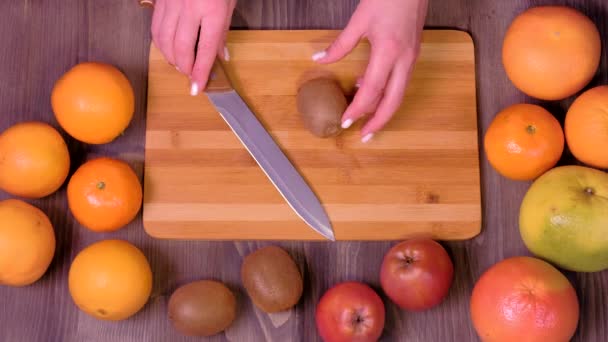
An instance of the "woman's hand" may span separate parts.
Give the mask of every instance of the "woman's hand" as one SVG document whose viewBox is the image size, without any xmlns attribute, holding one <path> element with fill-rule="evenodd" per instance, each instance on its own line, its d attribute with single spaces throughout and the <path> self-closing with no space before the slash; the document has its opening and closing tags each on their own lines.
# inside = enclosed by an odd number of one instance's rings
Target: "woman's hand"
<svg viewBox="0 0 608 342">
<path fill-rule="evenodd" d="M 348 128 L 352 123 L 368 113 L 373 113 L 370 119 L 363 127 L 361 133 L 363 142 L 369 141 L 392 117 L 401 104 L 407 84 L 410 79 L 413 68 L 419 54 L 421 34 L 425 22 L 427 7 L 427 0 L 362 0 L 344 30 L 327 50 L 315 53 L 312 58 L 320 63 L 330 63 L 338 61 L 350 52 L 357 44 L 361 38 L 366 37 L 371 45 L 371 57 L 365 73 L 359 82 L 359 88 L 352 102 L 343 115 L 342 120 L 342 128 Z"/>
<path fill-rule="evenodd" d="M 191 80 L 191 95 L 197 95 L 206 85 L 210 71 L 217 55 L 228 61 L 229 55 L 225 45 L 226 32 L 229 28 L 236 0 L 155 0 L 151 29 L 152 37 L 154 43 L 164 55 L 168 62 L 173 65 L 181 72 L 189 76 Z M 195 47 L 200 28 L 200 36 L 195 58 Z"/>
</svg>

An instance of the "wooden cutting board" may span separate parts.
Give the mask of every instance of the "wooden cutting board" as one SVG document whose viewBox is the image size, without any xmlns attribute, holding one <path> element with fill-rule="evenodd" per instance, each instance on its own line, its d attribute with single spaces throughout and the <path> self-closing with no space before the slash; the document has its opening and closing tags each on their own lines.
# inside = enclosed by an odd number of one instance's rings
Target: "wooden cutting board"
<svg viewBox="0 0 608 342">
<path fill-rule="evenodd" d="M 420 56 L 401 108 L 384 130 L 366 144 L 360 142 L 360 121 L 336 138 L 321 139 L 313 136 L 303 127 L 296 109 L 295 93 L 302 80 L 319 73 L 329 73 L 338 78 L 347 94 L 353 94 L 355 81 L 365 71 L 371 47 L 364 40 L 343 61 L 321 67 L 310 60 L 312 54 L 327 47 L 337 35 L 339 31 L 230 31 L 227 45 L 232 59 L 224 67 L 237 90 L 309 183 L 326 208 L 338 240 L 395 240 L 421 235 L 443 240 L 471 238 L 480 232 L 481 222 L 480 186 L 474 52 L 473 42 L 467 33 L 450 30 L 424 30 Z M 154 237 L 175 239 L 242 240 L 321 240 L 321 236 L 312 230 L 293 212 L 204 95 L 190 97 L 188 79 L 168 64 L 153 44 L 150 49 L 146 136 L 143 219 L 145 230 Z"/>
</svg>

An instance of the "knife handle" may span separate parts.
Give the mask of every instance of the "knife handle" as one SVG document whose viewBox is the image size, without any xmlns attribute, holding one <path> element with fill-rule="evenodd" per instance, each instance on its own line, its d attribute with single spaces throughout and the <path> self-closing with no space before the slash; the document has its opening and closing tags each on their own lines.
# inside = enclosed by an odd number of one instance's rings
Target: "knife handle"
<svg viewBox="0 0 608 342">
<path fill-rule="evenodd" d="M 224 92 L 233 90 L 233 86 L 228 78 L 220 60 L 217 57 L 209 74 L 209 77 L 205 92 L 211 93 Z"/>
</svg>

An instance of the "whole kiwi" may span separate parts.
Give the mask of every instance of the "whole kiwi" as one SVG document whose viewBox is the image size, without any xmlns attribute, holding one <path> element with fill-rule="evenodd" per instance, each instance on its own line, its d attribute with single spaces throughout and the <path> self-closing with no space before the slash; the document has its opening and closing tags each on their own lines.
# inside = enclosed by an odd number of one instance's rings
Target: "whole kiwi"
<svg viewBox="0 0 608 342">
<path fill-rule="evenodd" d="M 171 295 L 168 305 L 168 316 L 175 329 L 184 335 L 195 336 L 209 336 L 214 335 L 224 330 L 231 325 L 236 316 L 237 308 L 236 298 L 232 291 L 226 287 L 223 283 L 211 280 L 201 280 L 189 283 L 180 287 Z"/>
<path fill-rule="evenodd" d="M 304 125 L 313 135 L 322 138 L 332 137 L 337 135 L 342 131 L 341 124 L 341 117 L 347 107 L 347 100 L 342 89 L 336 80 L 327 76 L 321 76 L 307 81 L 302 84 L 298 90 L 297 97 L 297 108 Z"/>
<path fill-rule="evenodd" d="M 257 250 L 251 253 L 244 258 L 241 269 L 241 276 L 243 285 L 255 305 L 263 311 L 268 313 L 284 311 L 296 305 L 302 295 L 303 289 L 303 280 L 299 270 L 295 262 L 289 254 L 282 248 L 275 246 L 268 246 Z"/>
</svg>

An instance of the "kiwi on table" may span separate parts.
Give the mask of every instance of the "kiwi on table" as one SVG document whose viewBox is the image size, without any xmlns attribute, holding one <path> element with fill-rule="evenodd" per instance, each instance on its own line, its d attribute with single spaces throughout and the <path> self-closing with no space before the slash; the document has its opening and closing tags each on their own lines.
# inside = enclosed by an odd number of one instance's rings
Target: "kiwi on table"
<svg viewBox="0 0 608 342">
<path fill-rule="evenodd" d="M 168 316 L 175 329 L 184 335 L 195 336 L 209 336 L 217 334 L 229 327 L 236 317 L 237 307 L 236 297 L 230 289 L 221 282 L 210 280 L 201 280 L 189 283 L 180 287 L 171 295 L 168 305 Z"/>
<path fill-rule="evenodd" d="M 244 258 L 241 268 L 241 273 L 242 283 L 253 302 L 258 308 L 265 312 L 270 313 L 284 311 L 296 305 L 303 293 L 303 280 L 300 272 L 295 262 L 289 254 L 282 248 L 275 246 L 268 246 L 257 250 L 251 253 Z"/>
<path fill-rule="evenodd" d="M 336 136 L 342 131 L 341 124 L 341 117 L 347 107 L 347 99 L 342 89 L 336 80 L 327 76 L 321 76 L 309 80 L 303 83 L 298 90 L 297 97 L 297 108 L 304 125 L 313 135 L 322 138 Z"/>
</svg>

